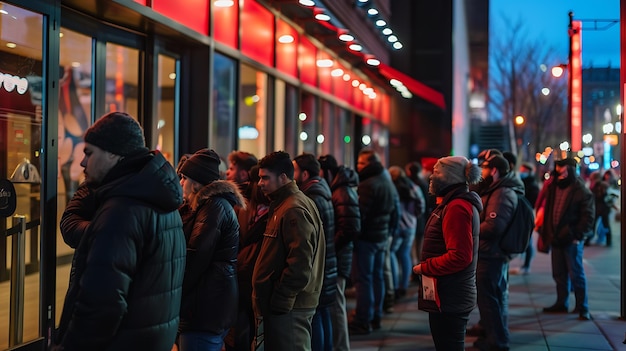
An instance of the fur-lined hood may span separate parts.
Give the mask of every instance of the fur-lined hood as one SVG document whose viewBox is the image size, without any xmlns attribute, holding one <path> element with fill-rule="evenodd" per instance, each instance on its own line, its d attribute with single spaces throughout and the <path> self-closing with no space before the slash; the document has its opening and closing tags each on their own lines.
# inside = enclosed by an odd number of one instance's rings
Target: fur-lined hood
<svg viewBox="0 0 626 351">
<path fill-rule="evenodd" d="M 227 180 L 217 180 L 201 188 L 191 201 L 191 209 L 194 211 L 208 201 L 213 197 L 221 197 L 227 200 L 233 207 L 238 206 L 244 210 L 246 207 L 246 201 L 235 183 Z"/>
</svg>

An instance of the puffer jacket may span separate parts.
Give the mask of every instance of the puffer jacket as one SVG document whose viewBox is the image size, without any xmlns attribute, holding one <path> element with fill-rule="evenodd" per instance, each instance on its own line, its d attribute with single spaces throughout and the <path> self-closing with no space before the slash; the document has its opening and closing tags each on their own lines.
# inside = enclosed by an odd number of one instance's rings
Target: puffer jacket
<svg viewBox="0 0 626 351">
<path fill-rule="evenodd" d="M 432 301 L 423 300 L 421 288 L 418 295 L 418 303 L 419 309 L 429 312 L 443 312 L 453 314 L 467 313 L 475 307 L 477 298 L 476 277 L 475 273 L 478 257 L 478 248 L 480 221 L 479 213 L 482 209 L 481 198 L 474 192 L 468 191 L 467 185 L 463 184 L 452 189 L 446 194 L 441 203 L 433 211 L 426 224 L 421 266 L 423 275 L 434 277 L 437 282 L 436 288 L 439 299 L 439 305 Z"/>
<path fill-rule="evenodd" d="M 554 246 L 559 247 L 570 245 L 575 240 L 583 240 L 593 234 L 595 207 L 593 195 L 580 177 L 575 177 L 572 183 L 569 187 L 567 198 L 564 202 L 567 206 L 562 215 L 556 227 L 552 223 L 552 219 L 551 214 L 554 213 L 554 195 L 559 183 L 556 179 L 550 183 L 546 194 L 545 213 L 545 218 L 542 229 L 540 234 L 544 240 Z"/>
<path fill-rule="evenodd" d="M 271 199 L 267 225 L 260 253 L 253 274 L 253 306 L 256 315 L 281 314 L 287 313 L 294 309 L 315 309 L 318 305 L 324 274 L 325 248 L 325 238 L 320 216 L 314 202 L 300 191 L 293 180 L 267 196 Z"/>
<path fill-rule="evenodd" d="M 361 219 L 361 233 L 358 239 L 369 242 L 378 243 L 386 241 L 393 232 L 394 234 L 399 222 L 399 198 L 395 187 L 389 174 L 380 163 L 372 162 L 359 171 L 359 183 L 358 188 L 359 204 Z"/>
<path fill-rule="evenodd" d="M 515 176 L 513 172 L 510 172 L 489 186 L 481 195 L 484 208 L 481 214 L 480 239 L 479 253 L 482 258 L 500 258 L 509 259 L 512 258 L 500 249 L 500 242 L 508 225 L 512 220 L 517 204 L 517 193 L 524 195 L 524 186 L 521 180 Z"/>
<path fill-rule="evenodd" d="M 186 211 L 181 211 L 187 243 L 187 257 L 184 280 L 179 332 L 208 332 L 220 334 L 232 326 L 236 320 L 238 301 L 238 288 L 236 270 L 239 241 L 239 223 L 233 207 L 238 206 L 245 208 L 245 201 L 236 185 L 229 181 L 217 180 L 201 188 Z"/>
<path fill-rule="evenodd" d="M 326 181 L 319 176 L 315 176 L 306 181 L 300 188 L 304 194 L 313 200 L 317 207 L 323 224 L 324 233 L 328 233 L 325 237 L 326 249 L 324 275 L 323 284 L 319 304 L 320 307 L 328 306 L 334 303 L 336 299 L 337 283 L 337 259 L 335 251 L 333 232 L 335 232 L 335 217 L 334 210 L 331 199 L 332 195 L 331 191 Z"/>
<path fill-rule="evenodd" d="M 350 278 L 352 263 L 354 240 L 359 236 L 361 229 L 361 224 L 358 197 L 356 190 L 359 182 L 357 173 L 353 170 L 344 166 L 340 166 L 330 185 L 332 193 L 332 200 L 335 217 L 335 227 L 334 242 L 337 259 L 337 274 L 347 279 Z"/>
<path fill-rule="evenodd" d="M 160 153 L 145 151 L 125 158 L 110 170 L 100 186 L 92 190 L 96 206 L 91 218 L 73 219 L 90 221 L 87 226 L 81 226 L 82 234 L 74 255 L 71 277 L 56 340 L 65 350 L 170 350 L 173 345 L 179 320 L 180 305 L 185 262 L 185 242 L 181 218 L 177 210 L 182 203 L 182 190 L 175 170 Z M 72 219 L 64 222 L 64 229 L 72 228 Z"/>
</svg>

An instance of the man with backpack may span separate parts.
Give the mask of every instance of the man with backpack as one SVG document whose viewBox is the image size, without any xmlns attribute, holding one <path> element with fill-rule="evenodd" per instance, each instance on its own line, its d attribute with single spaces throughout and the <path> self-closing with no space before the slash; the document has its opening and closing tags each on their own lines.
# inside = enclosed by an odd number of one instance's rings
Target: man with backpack
<svg viewBox="0 0 626 351">
<path fill-rule="evenodd" d="M 500 246 L 501 240 L 507 232 L 507 228 L 512 220 L 518 204 L 518 197 L 517 193 L 524 194 L 524 187 L 520 179 L 510 172 L 508 161 L 502 155 L 492 155 L 481 164 L 483 182 L 480 193 L 484 209 L 481 213 L 481 218 L 479 242 L 479 258 L 476 271 L 477 287 L 477 302 L 480 314 L 480 322 L 469 330 L 467 334 L 480 336 L 473 345 L 481 350 L 509 350 L 508 309 L 508 264 L 511 258 L 510 254 L 503 251 Z"/>
</svg>

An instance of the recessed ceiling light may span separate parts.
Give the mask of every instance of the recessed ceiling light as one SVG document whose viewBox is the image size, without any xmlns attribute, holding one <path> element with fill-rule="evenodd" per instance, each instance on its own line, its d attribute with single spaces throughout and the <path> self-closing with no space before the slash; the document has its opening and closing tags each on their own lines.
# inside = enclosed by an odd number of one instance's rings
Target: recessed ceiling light
<svg viewBox="0 0 626 351">
<path fill-rule="evenodd" d="M 217 7 L 231 7 L 234 5 L 234 1 L 232 0 L 215 0 L 213 4 Z"/>
<path fill-rule="evenodd" d="M 404 45 L 400 43 L 402 42 L 397 41 L 399 42 L 395 42 L 393 45 L 393 48 L 396 49 L 401 49 L 403 46 Z"/>
<path fill-rule="evenodd" d="M 352 35 L 348 34 L 341 34 L 340 36 L 339 34 L 339 39 L 346 42 L 349 42 L 354 40 L 354 37 Z"/>
<path fill-rule="evenodd" d="M 389 28 L 384 28 L 382 31 L 383 34 L 385 35 L 389 35 L 393 33 L 391 29 Z"/>
<path fill-rule="evenodd" d="M 334 63 L 333 62 L 331 59 L 319 59 L 321 60 L 317 60 L 317 66 L 320 67 L 332 67 Z"/>
<path fill-rule="evenodd" d="M 367 59 L 366 63 L 372 66 L 376 66 L 380 65 L 380 61 L 379 60 L 374 58 L 369 58 L 371 59 Z"/>
<path fill-rule="evenodd" d="M 381 27 L 385 26 L 387 24 L 386 21 L 382 20 L 383 19 L 379 19 L 375 22 L 376 26 Z"/>
<path fill-rule="evenodd" d="M 17 44 L 16 44 L 12 42 L 8 42 L 6 45 L 7 47 L 12 49 L 17 47 Z"/>
<path fill-rule="evenodd" d="M 349 50 L 350 49 L 354 51 L 360 51 L 362 50 L 362 46 L 358 44 L 352 44 L 349 46 Z"/>
<path fill-rule="evenodd" d="M 378 10 L 374 8 L 369 8 L 371 9 L 367 9 L 369 10 L 367 11 L 369 15 L 373 16 L 378 14 L 379 12 Z"/>
<path fill-rule="evenodd" d="M 279 37 L 278 41 L 280 42 L 278 43 L 286 44 L 294 42 L 294 37 L 291 35 L 286 34 Z"/>
<path fill-rule="evenodd" d="M 315 2 L 310 0 L 299 0 L 299 3 L 304 6 L 314 6 L 315 4 Z"/>
<path fill-rule="evenodd" d="M 398 39 L 395 35 L 390 35 L 387 39 L 389 42 L 393 43 L 398 41 Z"/>
<path fill-rule="evenodd" d="M 316 14 L 315 17 L 317 20 L 324 21 L 330 21 L 330 16 L 326 14 Z"/>
</svg>

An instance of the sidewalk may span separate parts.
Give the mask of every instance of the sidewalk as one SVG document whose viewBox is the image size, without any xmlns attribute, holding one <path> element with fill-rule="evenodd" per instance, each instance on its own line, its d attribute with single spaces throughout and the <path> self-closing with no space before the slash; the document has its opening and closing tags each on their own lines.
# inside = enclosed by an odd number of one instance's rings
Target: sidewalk
<svg viewBox="0 0 626 351">
<path fill-rule="evenodd" d="M 576 314 L 543 314 L 542 308 L 553 304 L 556 296 L 555 285 L 551 276 L 550 255 L 537 253 L 531 265 L 531 272 L 527 275 L 511 275 L 509 281 L 509 327 L 511 338 L 511 350 L 539 351 L 544 350 L 626 350 L 626 346 L 622 343 L 626 334 L 626 321 L 620 320 L 620 246 L 619 223 L 614 223 L 613 228 L 613 247 L 587 245 L 584 252 L 590 310 L 592 317 L 592 321 L 579 321 Z M 351 347 L 352 351 L 435 350 L 430 336 L 427 313 L 417 310 L 417 288 L 412 286 L 407 297 L 394 306 L 394 313 L 386 315 L 382 322 L 382 329 L 365 336 L 351 336 Z M 466 337 L 466 350 L 474 351 L 473 344 L 475 337 Z M 477 308 L 471 314 L 469 327 L 479 320 Z M 514 259 L 509 266 L 514 269 L 520 266 L 520 259 Z M 354 308 L 354 297 L 348 299 L 348 309 Z M 570 296 L 570 311 L 574 305 L 573 292 Z"/>
</svg>

